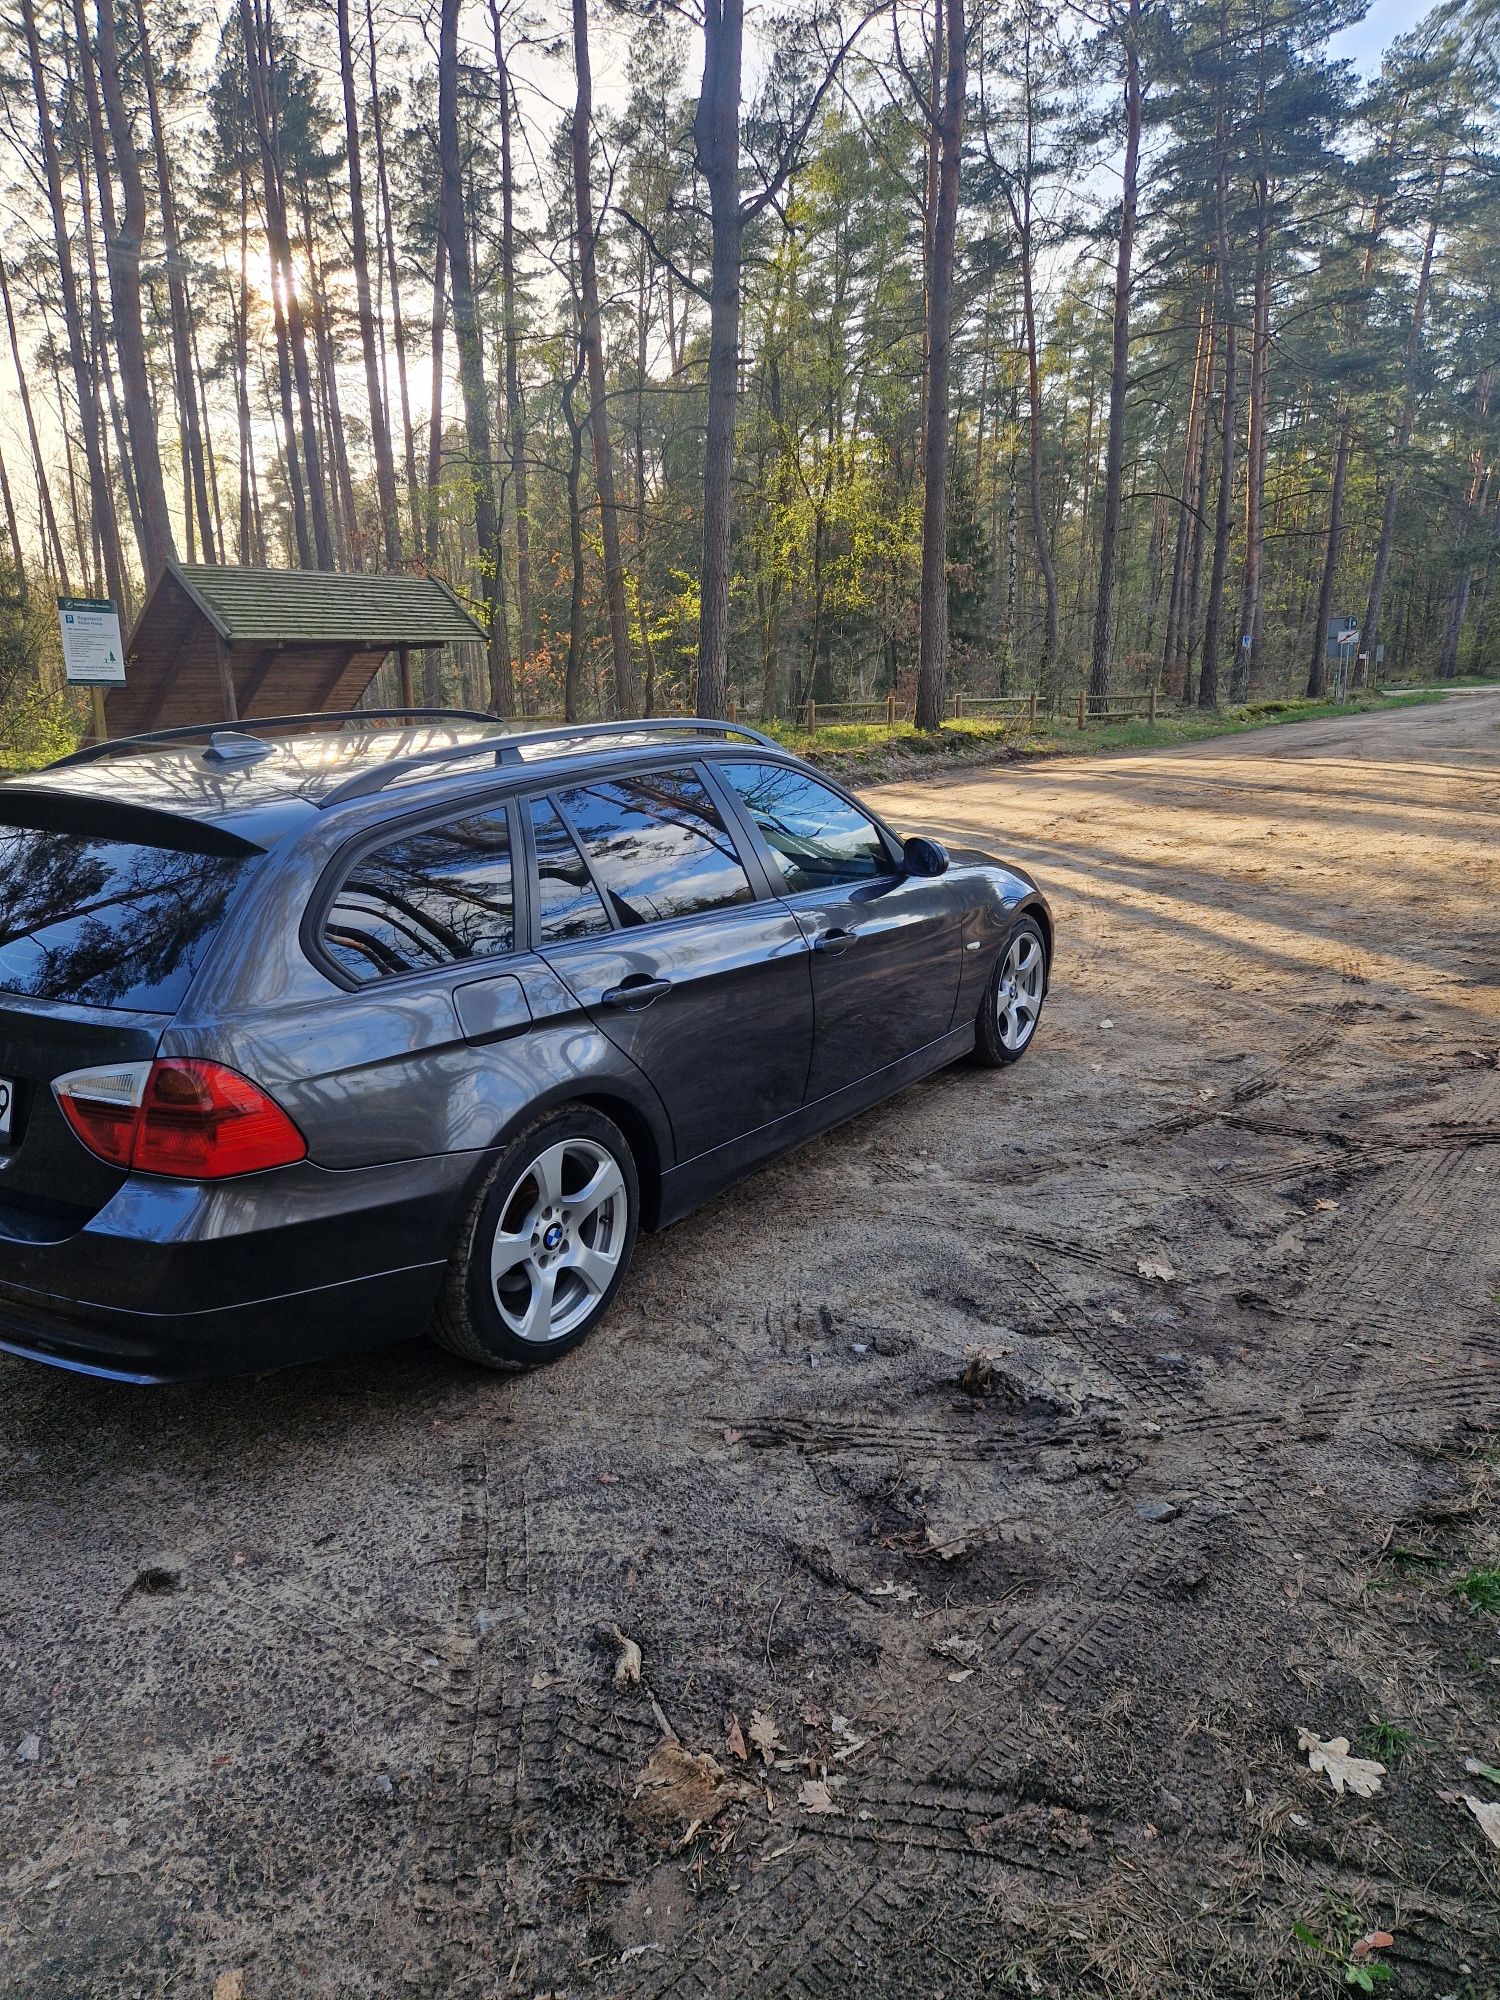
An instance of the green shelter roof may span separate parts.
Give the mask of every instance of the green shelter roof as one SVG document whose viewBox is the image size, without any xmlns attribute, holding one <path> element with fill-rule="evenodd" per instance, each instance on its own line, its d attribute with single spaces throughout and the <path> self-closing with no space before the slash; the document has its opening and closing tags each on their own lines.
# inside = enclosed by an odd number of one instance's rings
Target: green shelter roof
<svg viewBox="0 0 1500 2000">
<path fill-rule="evenodd" d="M 423 647 L 484 640 L 484 633 L 448 588 L 434 577 L 393 574 L 361 574 L 173 563 L 168 566 L 217 632 L 232 642 L 273 642 Z"/>
</svg>

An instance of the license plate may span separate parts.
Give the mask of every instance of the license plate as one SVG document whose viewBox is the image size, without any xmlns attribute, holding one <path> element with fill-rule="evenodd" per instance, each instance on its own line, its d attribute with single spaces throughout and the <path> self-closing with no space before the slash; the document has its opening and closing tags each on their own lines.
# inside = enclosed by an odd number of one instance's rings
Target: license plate
<svg viewBox="0 0 1500 2000">
<path fill-rule="evenodd" d="M 16 1088 L 12 1080 L 0 1077 L 0 1145 L 8 1145 L 11 1141 Z"/>
</svg>

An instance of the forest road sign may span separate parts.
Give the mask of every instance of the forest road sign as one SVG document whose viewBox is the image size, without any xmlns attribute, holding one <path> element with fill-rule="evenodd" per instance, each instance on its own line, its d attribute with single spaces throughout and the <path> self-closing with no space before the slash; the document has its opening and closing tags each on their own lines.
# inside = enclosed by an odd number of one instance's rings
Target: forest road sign
<svg viewBox="0 0 1500 2000">
<path fill-rule="evenodd" d="M 60 597 L 57 601 L 66 682 L 71 685 L 100 687 L 124 685 L 126 679 L 118 609 L 112 599 Z"/>
</svg>

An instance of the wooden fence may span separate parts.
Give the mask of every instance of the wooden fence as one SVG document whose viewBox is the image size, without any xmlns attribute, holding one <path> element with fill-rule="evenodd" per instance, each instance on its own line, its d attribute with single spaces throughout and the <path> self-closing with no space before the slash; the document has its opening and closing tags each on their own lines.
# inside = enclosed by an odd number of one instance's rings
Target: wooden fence
<svg viewBox="0 0 1500 2000">
<path fill-rule="evenodd" d="M 806 701 L 797 712 L 796 720 L 808 733 L 852 723 L 893 728 L 913 719 L 913 702 L 894 693 L 872 699 L 840 702 Z M 1024 694 L 1005 696 L 954 694 L 947 703 L 950 719 L 1013 721 L 1035 728 L 1039 711 L 1038 693 L 1032 690 Z M 1076 708 L 1077 728 L 1138 718 L 1156 721 L 1164 706 L 1155 688 L 1141 694 L 1111 695 L 1100 705 L 1092 705 L 1086 691 L 1078 693 Z M 732 695 L 727 702 L 727 721 L 760 722 L 759 710 L 741 710 Z M 524 718 L 524 727 L 561 727 L 566 723 L 562 715 L 538 715 Z"/>
</svg>

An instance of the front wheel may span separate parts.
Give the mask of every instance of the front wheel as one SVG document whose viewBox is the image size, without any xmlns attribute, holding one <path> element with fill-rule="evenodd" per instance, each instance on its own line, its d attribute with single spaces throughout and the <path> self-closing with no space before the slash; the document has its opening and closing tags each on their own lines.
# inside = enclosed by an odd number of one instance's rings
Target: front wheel
<svg viewBox="0 0 1500 2000">
<path fill-rule="evenodd" d="M 432 1330 L 437 1342 L 460 1357 L 493 1368 L 519 1368 L 549 1360 L 576 1347 L 602 1318 L 625 1276 L 634 1247 L 640 1206 L 637 1170 L 628 1144 L 613 1122 L 585 1106 L 541 1117 L 517 1137 L 496 1163 L 473 1203 L 446 1275 Z"/>
<path fill-rule="evenodd" d="M 999 1067 L 1018 1061 L 1033 1041 L 1047 987 L 1047 953 L 1045 937 L 1036 919 L 1023 915 L 1013 924 L 997 956 L 995 968 L 979 1007 L 976 1023 L 975 1057 L 984 1066 Z"/>
</svg>

